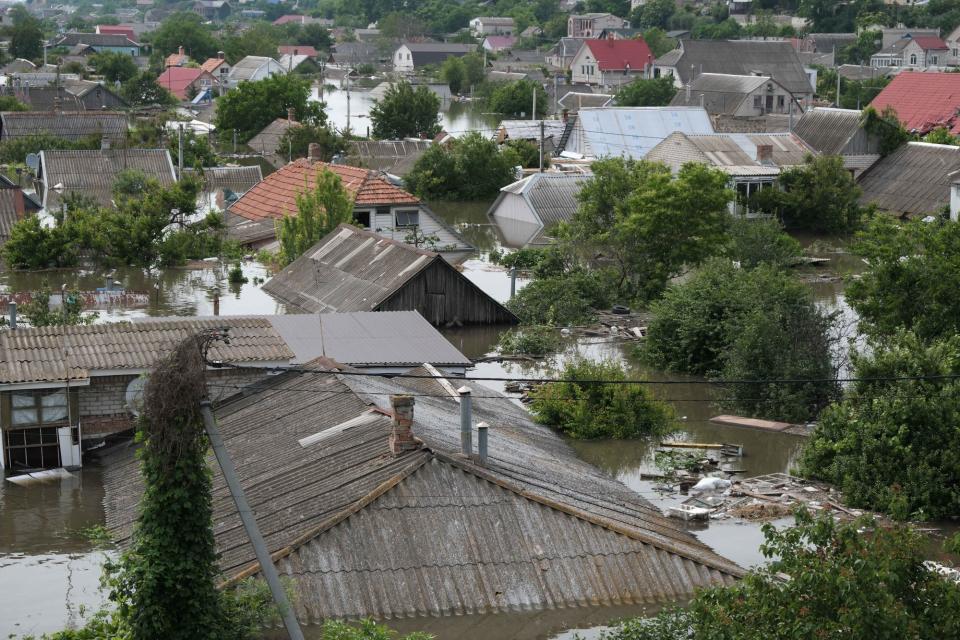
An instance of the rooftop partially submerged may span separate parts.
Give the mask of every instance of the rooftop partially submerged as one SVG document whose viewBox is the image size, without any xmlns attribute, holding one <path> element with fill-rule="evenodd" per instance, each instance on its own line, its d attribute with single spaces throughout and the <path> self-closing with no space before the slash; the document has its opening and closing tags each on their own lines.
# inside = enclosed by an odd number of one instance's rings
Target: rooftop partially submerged
<svg viewBox="0 0 960 640">
<path fill-rule="evenodd" d="M 882 211 L 901 217 L 921 217 L 938 214 L 940 210 L 949 205 L 951 185 L 960 169 L 960 149 L 952 145 L 941 145 L 922 142 L 909 142 L 892 153 L 882 158 L 860 176 L 858 183 L 862 191 L 861 200 L 863 204 L 874 204 Z"/>
</svg>

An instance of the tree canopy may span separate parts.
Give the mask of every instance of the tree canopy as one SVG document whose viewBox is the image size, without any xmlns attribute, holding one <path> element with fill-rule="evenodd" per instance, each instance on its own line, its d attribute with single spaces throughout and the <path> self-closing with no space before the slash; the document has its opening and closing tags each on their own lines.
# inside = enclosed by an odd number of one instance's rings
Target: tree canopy
<svg viewBox="0 0 960 640">
<path fill-rule="evenodd" d="M 291 213 L 284 216 L 277 228 L 277 237 L 280 245 L 279 260 L 285 265 L 291 262 L 329 233 L 339 224 L 353 222 L 353 200 L 343 186 L 339 176 L 325 169 L 317 172 L 314 187 L 298 194 L 296 199 L 297 211 L 295 215 Z"/>
<path fill-rule="evenodd" d="M 201 62 L 216 55 L 220 45 L 208 27 L 204 25 L 202 17 L 191 11 L 180 11 L 165 18 L 158 28 L 146 36 L 153 47 L 154 51 L 163 57 L 176 52 L 181 45 L 184 49 L 185 53 L 195 60 Z"/>
<path fill-rule="evenodd" d="M 488 100 L 488 106 L 491 111 L 515 118 L 530 118 L 534 108 L 533 101 L 534 92 L 536 92 L 536 118 L 541 118 L 547 112 L 547 94 L 539 83 L 529 80 L 519 80 L 510 82 L 496 84 L 491 90 Z"/>
<path fill-rule="evenodd" d="M 149 105 L 171 106 L 177 103 L 177 98 L 165 88 L 159 85 L 154 74 L 147 69 L 126 80 L 121 86 L 120 95 L 132 106 Z"/>
<path fill-rule="evenodd" d="M 521 161 L 514 151 L 508 148 L 501 152 L 495 142 L 478 132 L 472 132 L 462 137 L 454 140 L 447 145 L 433 145 L 419 158 L 411 172 L 406 177 L 408 188 L 422 198 L 446 200 L 480 200 L 494 197 L 503 186 L 515 181 L 514 167 Z"/>
<path fill-rule="evenodd" d="M 427 87 L 422 85 L 415 88 L 407 81 L 402 81 L 389 87 L 382 99 L 377 101 L 370 111 L 373 137 L 380 139 L 400 139 L 408 137 L 432 138 L 440 131 L 439 120 L 440 98 Z"/>
<path fill-rule="evenodd" d="M 325 125 L 326 117 L 322 103 L 310 100 L 311 89 L 310 82 L 293 75 L 278 74 L 259 81 L 244 82 L 224 95 L 217 98 L 217 104 L 215 124 L 219 131 L 238 131 L 238 140 L 245 142 L 263 129 L 277 118 L 287 118 L 289 108 L 293 108 L 296 119 L 300 122 L 317 125 Z"/>
<path fill-rule="evenodd" d="M 13 57 L 31 60 L 37 60 L 43 56 L 43 32 L 41 22 L 28 13 L 24 6 L 20 5 L 12 8 L 9 15 L 12 17 L 13 25 L 10 29 L 10 39 L 9 52 Z"/>
<path fill-rule="evenodd" d="M 615 97 L 615 101 L 618 106 L 668 106 L 677 92 L 672 76 L 663 76 L 658 78 L 648 79 L 638 78 L 620 88 Z"/>
<path fill-rule="evenodd" d="M 132 57 L 124 53 L 105 51 L 93 55 L 90 59 L 90 64 L 98 74 L 103 75 L 108 82 L 124 82 L 132 78 L 138 74 L 138 69 Z"/>
</svg>

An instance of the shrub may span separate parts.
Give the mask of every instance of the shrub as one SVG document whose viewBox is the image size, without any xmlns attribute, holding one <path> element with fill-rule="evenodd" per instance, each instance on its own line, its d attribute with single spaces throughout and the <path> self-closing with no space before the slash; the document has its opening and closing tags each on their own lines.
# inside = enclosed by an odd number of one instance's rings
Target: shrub
<svg viewBox="0 0 960 640">
<path fill-rule="evenodd" d="M 412 170 L 406 177 L 407 187 L 423 199 L 456 200 L 477 200 L 496 197 L 500 188 L 516 180 L 514 168 L 520 160 L 510 148 L 501 153 L 496 143 L 477 132 L 472 132 L 446 145 L 433 145 L 418 159 Z"/>
<path fill-rule="evenodd" d="M 541 356 L 554 352 L 561 346 L 562 342 L 553 327 L 539 326 L 531 326 L 510 330 L 500 335 L 498 343 L 499 350 L 504 354 L 511 354 L 535 356 Z"/>
<path fill-rule="evenodd" d="M 519 317 L 522 323 L 557 326 L 589 322 L 594 317 L 594 310 L 609 307 L 611 303 L 613 286 L 608 271 L 578 271 L 536 279 L 529 283 L 507 302 L 506 306 Z"/>
<path fill-rule="evenodd" d="M 752 268 L 762 264 L 770 264 L 776 266 L 792 265 L 802 253 L 800 243 L 783 231 L 783 226 L 778 220 L 771 218 L 747 218 L 739 217 L 734 219 L 729 228 L 730 243 L 724 255 L 739 263 L 744 268 Z"/>
<path fill-rule="evenodd" d="M 670 406 L 653 398 L 651 394 L 644 386 L 637 384 L 601 384 L 588 381 L 616 382 L 628 379 L 626 373 L 620 365 L 612 362 L 596 362 L 578 360 L 567 365 L 561 374 L 561 379 L 573 381 L 549 383 L 533 392 L 531 410 L 536 422 L 553 426 L 575 439 L 614 438 L 632 438 L 665 433 L 670 430 L 674 415 Z"/>
</svg>

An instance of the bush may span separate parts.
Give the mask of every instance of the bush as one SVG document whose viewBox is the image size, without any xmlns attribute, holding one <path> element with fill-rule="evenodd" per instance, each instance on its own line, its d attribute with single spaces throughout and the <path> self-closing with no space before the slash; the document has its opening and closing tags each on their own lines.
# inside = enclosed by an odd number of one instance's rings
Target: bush
<svg viewBox="0 0 960 640">
<path fill-rule="evenodd" d="M 616 438 L 634 438 L 665 433 L 670 430 L 674 416 L 670 406 L 653 398 L 651 394 L 642 384 L 601 384 L 586 382 L 599 380 L 609 382 L 627 380 L 627 374 L 620 365 L 612 362 L 595 362 L 579 360 L 567 365 L 559 377 L 573 382 L 548 383 L 532 393 L 531 411 L 535 421 L 555 427 L 575 439 Z"/>
<path fill-rule="evenodd" d="M 542 356 L 556 351 L 561 346 L 562 341 L 553 327 L 541 326 L 532 326 L 509 330 L 499 337 L 498 345 L 500 352 L 504 354 L 510 354 L 534 356 Z"/>
<path fill-rule="evenodd" d="M 737 262 L 744 268 L 751 268 L 764 264 L 783 266 L 794 264 L 802 252 L 800 243 L 783 231 L 783 226 L 778 220 L 771 218 L 750 218 L 736 217 L 729 227 L 730 243 L 724 255 Z"/>
<path fill-rule="evenodd" d="M 594 315 L 594 310 L 610 307 L 614 285 L 608 271 L 577 271 L 535 279 L 518 292 L 506 305 L 525 324 L 535 324 L 557 326 L 590 322 Z"/>
<path fill-rule="evenodd" d="M 446 145 L 433 145 L 420 157 L 406 178 L 408 188 L 422 198 L 442 200 L 481 200 L 495 197 L 502 187 L 516 180 L 514 169 L 520 159 L 509 149 L 501 153 L 496 143 L 477 132 L 472 132 Z"/>
<path fill-rule="evenodd" d="M 852 505 L 884 511 L 900 518 L 940 518 L 956 516 L 960 511 L 960 459 L 956 454 L 960 447 L 960 380 L 949 378 L 920 380 L 866 380 L 857 382 L 842 402 L 827 409 L 821 416 L 817 428 L 803 454 L 801 465 L 804 474 L 836 484 L 843 490 L 845 500 Z M 925 344 L 916 334 L 902 331 L 893 336 L 871 344 L 872 353 L 853 354 L 853 363 L 857 378 L 960 376 L 960 336 L 954 335 Z"/>
<path fill-rule="evenodd" d="M 544 89 L 536 82 L 529 80 L 518 80 L 513 82 L 497 83 L 490 92 L 487 105 L 490 111 L 514 118 L 530 118 L 533 111 L 534 92 L 536 92 L 536 118 L 541 118 L 546 114 L 548 105 L 548 97 Z"/>
<path fill-rule="evenodd" d="M 832 360 L 833 337 L 833 318 L 823 313 L 814 303 L 807 287 L 774 267 L 762 265 L 754 269 L 737 269 L 727 259 L 710 260 L 689 282 L 671 287 L 652 307 L 654 317 L 648 327 L 648 335 L 640 354 L 648 363 L 659 368 L 712 377 L 717 380 L 756 380 L 760 383 L 727 385 L 720 393 L 722 402 L 733 409 L 762 417 L 792 421 L 810 420 L 838 394 L 837 382 L 817 382 L 782 384 L 761 381 L 784 379 L 834 379 L 837 373 Z"/>
<path fill-rule="evenodd" d="M 23 163 L 28 155 L 32 153 L 38 153 L 42 150 L 84 150 L 99 149 L 101 145 L 101 136 L 97 135 L 75 141 L 65 139 L 46 132 L 36 132 L 0 143 L 0 163 Z"/>
<path fill-rule="evenodd" d="M 647 79 L 639 78 L 622 87 L 615 96 L 615 101 L 618 106 L 665 106 L 670 104 L 677 92 L 672 76 L 667 75 L 659 78 Z"/>
</svg>

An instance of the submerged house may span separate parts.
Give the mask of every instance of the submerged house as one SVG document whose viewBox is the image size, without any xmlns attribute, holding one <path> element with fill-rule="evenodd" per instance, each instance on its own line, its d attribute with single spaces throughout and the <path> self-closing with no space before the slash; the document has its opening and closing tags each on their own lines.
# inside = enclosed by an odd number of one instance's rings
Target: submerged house
<svg viewBox="0 0 960 640">
<path fill-rule="evenodd" d="M 931 215 L 938 215 L 951 204 L 952 193 L 955 188 L 953 184 L 960 172 L 960 148 L 952 145 L 943 145 L 921 142 L 909 142 L 879 160 L 859 176 L 858 184 L 862 191 L 861 204 L 875 204 L 880 211 L 900 218 L 921 218 Z"/>
<path fill-rule="evenodd" d="M 821 155 L 838 155 L 842 157 L 844 166 L 856 178 L 880 159 L 881 142 L 879 136 L 867 132 L 863 126 L 863 114 L 859 110 L 818 107 L 809 110 L 801 115 L 792 132 Z"/>
<path fill-rule="evenodd" d="M 459 234 L 431 212 L 418 198 L 390 182 L 383 175 L 369 169 L 299 158 L 271 174 L 241 197 L 228 211 L 228 237 L 253 248 L 276 246 L 276 222 L 287 215 L 297 215 L 297 195 L 313 188 L 318 173 L 325 170 L 337 175 L 354 203 L 354 220 L 357 226 L 398 241 L 421 241 L 453 262 L 461 261 L 474 250 Z"/>
<path fill-rule="evenodd" d="M 433 325 L 498 324 L 517 323 L 516 316 L 488 295 L 438 254 L 349 225 L 341 224 L 299 258 L 273 276 L 262 289 L 286 305 L 289 312 L 325 313 L 332 312 L 416 310 Z"/>
<path fill-rule="evenodd" d="M 301 624 L 320 624 L 329 619 L 370 617 L 384 619 L 466 616 L 465 622 L 490 629 L 517 619 L 502 614 L 559 610 L 585 617 L 603 606 L 667 603 L 687 599 L 700 587 L 732 584 L 744 571 L 702 543 L 635 492 L 579 458 L 564 441 L 547 427 L 533 423 L 523 409 L 486 388 L 470 401 L 473 417 L 468 449 L 461 444 L 460 403 L 439 379 L 403 380 L 339 375 L 320 370 L 277 375 L 218 407 L 217 418 L 228 452 L 236 462 L 242 487 L 279 573 L 290 580 L 296 614 Z M 210 455 L 219 564 L 226 587 L 260 571 L 218 467 Z M 143 487 L 133 448 L 116 452 L 106 470 L 106 524 L 121 546 L 130 540 Z M 486 457 L 471 453 L 480 439 L 485 439 Z"/>
<path fill-rule="evenodd" d="M 224 211 L 241 196 L 263 179 L 260 165 L 251 166 L 223 166 L 203 168 L 200 172 L 192 168 L 183 168 L 184 176 L 193 175 L 199 179 L 202 188 L 198 195 L 197 212 L 202 215 L 210 211 Z"/>
<path fill-rule="evenodd" d="M 488 211 L 488 216 L 493 220 L 508 246 L 519 248 L 532 245 L 545 245 L 551 243 L 550 231 L 558 222 L 570 222 L 579 205 L 577 198 L 584 182 L 591 177 L 583 175 L 569 175 L 548 172 L 533 174 L 502 188 L 499 195 Z"/>
</svg>

